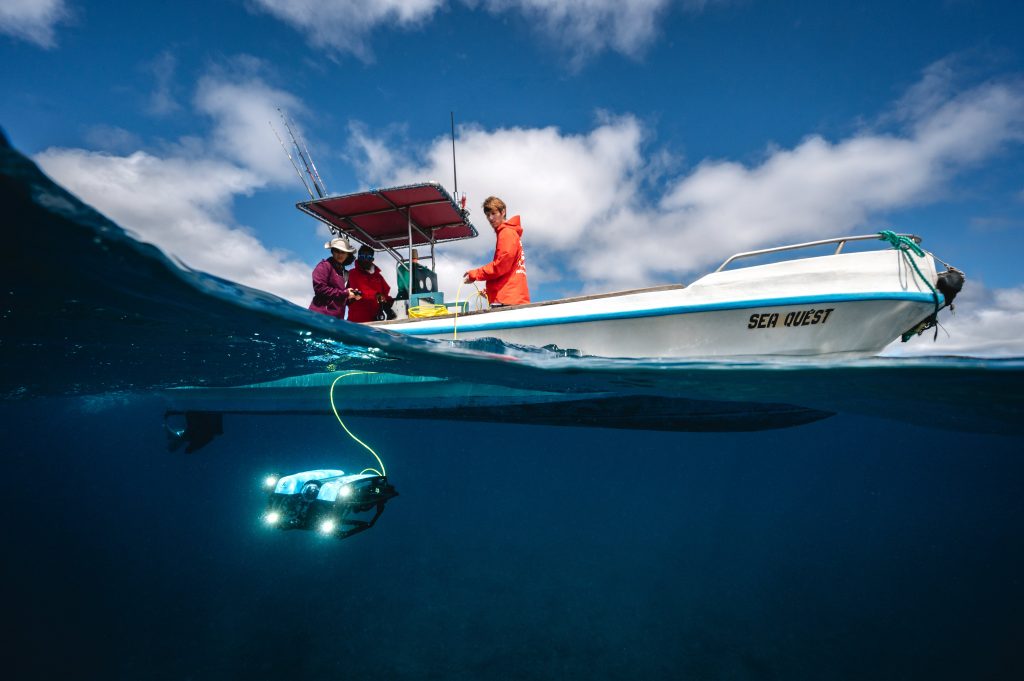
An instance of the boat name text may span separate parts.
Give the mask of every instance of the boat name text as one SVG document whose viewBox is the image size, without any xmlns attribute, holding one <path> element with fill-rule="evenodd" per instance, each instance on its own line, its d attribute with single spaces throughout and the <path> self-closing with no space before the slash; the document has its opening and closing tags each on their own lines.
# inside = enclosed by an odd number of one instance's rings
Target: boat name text
<svg viewBox="0 0 1024 681">
<path fill-rule="evenodd" d="M 777 328 L 781 319 L 781 325 L 787 327 L 794 327 L 823 324 L 827 322 L 834 308 L 822 309 L 812 309 L 807 310 L 791 311 L 787 313 L 757 313 L 750 315 L 747 328 L 752 329 Z"/>
</svg>

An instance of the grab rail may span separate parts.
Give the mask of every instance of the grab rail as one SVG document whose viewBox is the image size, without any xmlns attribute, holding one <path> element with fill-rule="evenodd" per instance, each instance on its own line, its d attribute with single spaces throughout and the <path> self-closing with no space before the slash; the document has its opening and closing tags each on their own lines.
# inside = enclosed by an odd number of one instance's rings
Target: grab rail
<svg viewBox="0 0 1024 681">
<path fill-rule="evenodd" d="M 823 240 L 745 252 L 735 254 L 729 257 L 715 272 L 720 272 L 733 261 L 737 259 L 772 253 L 788 251 L 836 243 L 837 247 L 833 255 L 839 255 L 846 243 L 854 241 L 875 240 L 881 240 L 878 234 L 839 237 Z M 922 240 L 919 236 L 911 234 L 900 234 L 911 239 L 916 243 L 920 244 Z"/>
</svg>

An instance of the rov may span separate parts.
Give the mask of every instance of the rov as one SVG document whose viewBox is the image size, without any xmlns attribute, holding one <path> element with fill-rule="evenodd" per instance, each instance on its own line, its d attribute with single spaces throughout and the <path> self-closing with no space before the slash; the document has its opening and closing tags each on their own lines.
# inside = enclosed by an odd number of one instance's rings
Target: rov
<svg viewBox="0 0 1024 681">
<path fill-rule="evenodd" d="M 371 528 L 383 512 L 386 502 L 399 494 L 385 476 L 365 473 L 347 475 L 341 470 L 326 469 L 307 471 L 285 476 L 269 475 L 263 483 L 268 496 L 263 518 L 267 525 L 284 530 L 296 529 L 317 531 L 336 538 L 342 539 Z M 354 517 L 374 511 L 374 515 L 368 519 Z"/>
</svg>

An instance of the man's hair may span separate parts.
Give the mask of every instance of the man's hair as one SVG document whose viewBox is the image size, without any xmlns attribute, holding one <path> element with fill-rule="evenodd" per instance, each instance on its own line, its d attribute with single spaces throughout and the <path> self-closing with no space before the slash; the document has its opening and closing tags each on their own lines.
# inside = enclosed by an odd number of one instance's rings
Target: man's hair
<svg viewBox="0 0 1024 681">
<path fill-rule="evenodd" d="M 500 213 L 505 213 L 507 209 L 506 205 L 500 198 L 493 196 L 489 196 L 483 203 L 483 208 L 486 213 L 488 208 L 496 208 Z"/>
</svg>

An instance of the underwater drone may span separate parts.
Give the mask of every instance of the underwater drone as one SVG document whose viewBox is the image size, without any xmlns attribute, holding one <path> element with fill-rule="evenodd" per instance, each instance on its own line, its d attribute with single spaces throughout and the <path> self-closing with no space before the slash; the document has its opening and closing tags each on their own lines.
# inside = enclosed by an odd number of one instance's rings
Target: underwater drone
<svg viewBox="0 0 1024 681">
<path fill-rule="evenodd" d="M 341 470 L 326 469 L 307 471 L 285 476 L 269 475 L 263 483 L 268 495 L 263 520 L 269 526 L 283 530 L 311 530 L 336 538 L 343 539 L 371 528 L 383 512 L 386 502 L 399 494 L 383 475 L 364 473 L 347 475 Z M 353 517 L 372 511 L 373 515 L 369 520 Z"/>
</svg>

